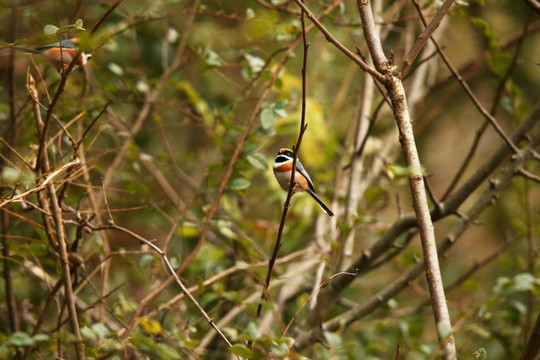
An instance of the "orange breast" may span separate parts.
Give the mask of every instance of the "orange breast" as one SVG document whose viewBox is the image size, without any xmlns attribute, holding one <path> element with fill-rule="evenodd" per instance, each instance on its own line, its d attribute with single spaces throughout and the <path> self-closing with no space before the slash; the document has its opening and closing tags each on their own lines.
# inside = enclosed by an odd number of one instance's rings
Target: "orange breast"
<svg viewBox="0 0 540 360">
<path fill-rule="evenodd" d="M 287 191 L 289 190 L 290 180 L 292 168 L 292 163 L 288 162 L 290 163 L 285 163 L 279 166 L 274 168 L 274 173 L 278 182 L 283 190 Z M 295 183 L 294 192 L 302 192 L 308 190 L 309 186 L 308 182 L 305 177 L 297 171 L 295 173 Z"/>
<path fill-rule="evenodd" d="M 60 48 L 52 48 L 44 51 L 43 54 L 54 66 L 58 68 L 62 67 L 66 68 L 68 67 L 78 51 L 77 49 L 63 48 L 60 51 Z M 82 65 L 82 57 L 80 56 L 77 61 L 77 65 Z"/>
</svg>

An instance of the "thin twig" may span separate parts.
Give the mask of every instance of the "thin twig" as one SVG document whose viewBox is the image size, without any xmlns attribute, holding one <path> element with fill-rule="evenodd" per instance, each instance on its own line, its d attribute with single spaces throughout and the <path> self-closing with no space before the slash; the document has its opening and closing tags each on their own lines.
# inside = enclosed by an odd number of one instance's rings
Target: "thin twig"
<svg viewBox="0 0 540 360">
<path fill-rule="evenodd" d="M 461 85 L 475 106 L 478 110 L 491 125 L 503 140 L 516 154 L 519 150 L 504 131 L 492 114 L 485 109 L 455 67 L 453 66 L 443 50 L 433 36 L 429 36 L 445 64 L 452 74 L 458 81 Z M 431 24 L 428 25 L 417 1 L 418 0 L 412 0 L 417 10 L 424 25 L 427 26 L 424 32 L 426 32 Z M 526 24 L 528 24 L 527 20 Z"/>
<path fill-rule="evenodd" d="M 366 64 L 363 60 L 342 44 L 333 36 L 311 12 L 304 4 L 301 0 L 294 0 L 303 11 L 304 11 L 306 15 L 324 35 L 326 39 L 340 50 L 347 56 L 357 64 L 364 70 L 380 82 L 384 82 L 384 78 L 378 71 Z"/>
<path fill-rule="evenodd" d="M 419 36 L 417 40 L 403 59 L 399 70 L 401 74 L 404 74 L 409 66 L 410 66 L 424 47 L 426 43 L 431 37 L 435 30 L 438 28 L 444 17 L 450 8 L 454 1 L 455 0 L 446 0 L 441 7 L 437 12 L 429 24 Z M 358 0 L 361 1 L 368 1 L 366 0 Z"/>
<path fill-rule="evenodd" d="M 510 153 L 507 146 L 501 145 L 499 149 L 480 167 L 478 171 L 444 202 L 441 204 L 439 213 L 432 212 L 434 222 L 454 214 L 459 208 L 481 184 L 485 182 L 489 175 L 505 161 Z M 361 274 L 370 269 L 372 264 L 390 249 L 401 235 L 418 225 L 417 224 L 414 214 L 405 214 L 395 221 L 388 229 L 385 234 L 368 249 L 363 252 L 347 271 Z M 308 314 L 305 321 L 309 328 L 317 326 L 333 307 L 340 295 L 351 285 L 353 279 L 348 277 L 339 277 L 334 279 L 325 287 L 321 289 L 316 308 Z M 518 142 L 533 129 L 540 119 L 540 101 L 528 116 L 512 134 L 513 141 Z M 532 139 L 536 141 L 540 141 L 537 137 Z"/>
<path fill-rule="evenodd" d="M 206 312 L 194 297 L 188 290 L 179 277 L 176 273 L 166 254 L 157 246 L 152 242 L 127 229 L 110 222 L 105 228 L 113 229 L 114 230 L 118 230 L 127 234 L 140 241 L 151 248 L 161 257 L 165 264 L 167 269 L 174 278 L 176 282 L 180 287 L 185 294 L 192 302 L 212 327 L 221 337 L 226 343 L 229 347 L 233 345 L 232 344 L 220 329 L 216 325 L 214 321 Z"/>
<path fill-rule="evenodd" d="M 540 14 L 540 3 L 538 1 L 534 0 L 525 0 L 530 7 L 538 14 Z"/>
<path fill-rule="evenodd" d="M 307 41 L 304 15 L 304 10 L 301 11 L 300 19 L 302 30 L 303 52 L 302 83 L 301 119 L 298 138 L 296 144 L 293 148 L 294 154 L 290 182 L 286 200 L 284 204 L 281 220 L 272 255 L 269 261 L 266 277 L 256 311 L 256 319 L 260 318 L 263 306 L 268 294 L 267 294 L 270 283 L 274 265 L 279 251 L 287 214 L 294 191 L 295 183 L 296 165 L 299 151 L 304 133 L 306 131 L 307 125 L 305 121 L 306 109 L 306 89 L 307 59 L 309 44 Z M 252 341 L 248 341 L 248 348 L 252 348 Z"/>
<path fill-rule="evenodd" d="M 188 297 L 201 313 L 212 327 L 222 338 L 230 348 L 232 344 L 219 328 L 216 325 L 211 317 L 206 312 L 184 285 L 174 269 L 167 256 L 160 248 L 151 241 L 124 227 L 116 225 L 110 211 L 107 199 L 105 199 L 105 203 L 108 210 L 109 217 L 107 226 L 95 227 L 88 224 L 93 230 L 103 230 L 108 229 L 117 230 L 129 235 L 135 239 L 143 243 L 148 246 L 153 250 L 161 257 L 165 264 L 167 269 L 174 278 L 176 282 L 184 293 Z M 106 198 L 106 192 L 102 193 Z"/>
<path fill-rule="evenodd" d="M 324 330 L 334 332 L 344 328 L 378 309 L 390 299 L 394 297 L 411 283 L 411 282 L 422 274 L 424 267 L 424 262 L 420 261 L 383 289 L 369 298 L 364 302 L 329 320 L 323 323 Z M 515 158 L 514 162 L 508 165 L 497 177 L 493 182 L 494 186 L 489 187 L 471 207 L 467 212 L 466 220 L 464 220 L 455 226 L 445 237 L 438 247 L 438 252 L 442 256 L 448 252 L 456 243 L 470 226 L 474 224 L 474 220 L 488 207 L 494 204 L 499 194 L 510 182 L 515 175 L 517 170 L 531 157 L 528 152 L 524 156 Z M 295 345 L 297 350 L 305 349 L 316 337 L 318 329 L 311 329 L 306 333 L 302 334 L 296 338 Z M 345 277 L 337 277 L 330 282 L 325 288 L 332 287 L 332 283 L 338 281 L 351 281 L 355 278 Z M 500 249 L 481 262 L 479 266 L 484 265 L 484 262 L 489 262 L 494 260 L 500 253 Z M 538 332 L 536 340 L 536 346 L 540 347 L 540 332 Z M 472 271 L 476 271 L 477 267 L 473 267 Z"/>
<path fill-rule="evenodd" d="M 95 24 L 93 27 L 90 32 L 91 34 L 95 34 L 105 21 L 114 11 L 123 1 L 124 0 L 118 0 L 113 4 L 111 5 L 109 9 L 105 12 Z"/>
<path fill-rule="evenodd" d="M 441 198 L 443 202 L 453 190 L 465 172 L 475 154 L 480 142 L 482 136 L 487 128 L 489 122 L 487 118 L 486 121 L 476 130 L 474 139 L 466 156 L 459 169 L 456 173 L 447 189 Z M 495 115 L 506 84 L 510 77 L 518 62 L 519 54 L 520 54 L 525 37 L 525 35 L 518 38 L 512 61 L 506 72 L 500 82 L 489 113 L 494 116 Z M 529 25 L 532 20 L 531 12 L 527 20 L 522 33 L 526 34 L 528 33 Z M 459 71 L 454 69 L 459 77 L 456 77 L 461 85 L 466 84 L 464 79 L 459 75 Z M 416 5 L 416 0 L 413 1 Z M 468 86 L 464 89 L 469 89 Z"/>
<path fill-rule="evenodd" d="M 64 173 L 66 169 L 80 164 L 80 159 L 75 159 L 68 163 L 63 165 L 51 172 L 46 175 L 45 179 L 40 184 L 29 190 L 23 193 L 14 196 L 1 202 L 0 207 L 1 208 L 8 204 L 28 196 L 29 195 L 43 190 L 49 186 L 51 182 L 57 178 L 60 175 Z"/>
</svg>

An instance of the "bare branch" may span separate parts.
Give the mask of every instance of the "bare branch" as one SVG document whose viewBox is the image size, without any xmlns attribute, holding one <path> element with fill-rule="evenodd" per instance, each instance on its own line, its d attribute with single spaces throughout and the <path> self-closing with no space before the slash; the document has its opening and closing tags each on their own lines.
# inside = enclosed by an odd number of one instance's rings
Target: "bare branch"
<svg viewBox="0 0 540 360">
<path fill-rule="evenodd" d="M 448 59 L 443 50 L 438 44 L 436 40 L 430 35 L 429 37 L 436 47 L 438 52 L 445 63 L 447 67 L 462 86 L 473 103 L 480 113 L 486 118 L 503 140 L 516 154 L 519 150 L 516 145 L 512 142 L 493 116 L 492 114 L 485 109 L 476 97 L 468 85 Z M 413 0 L 416 8 L 425 26 L 427 24 L 424 16 L 417 1 Z M 425 32 L 429 27 L 433 22 L 426 26 Z"/>
<path fill-rule="evenodd" d="M 401 78 L 403 72 L 398 70 L 396 66 L 386 63 L 380 39 L 374 24 L 373 14 L 368 0 L 358 0 L 358 6 L 363 23 L 364 33 L 369 48 L 372 54 L 376 68 L 386 76 L 385 86 L 392 102 L 392 108 L 399 131 L 399 137 L 404 157 L 407 165 L 411 170 L 409 181 L 415 214 L 421 239 L 427 281 L 432 300 L 433 315 L 436 323 L 440 346 L 444 353 L 444 358 L 448 360 L 456 359 L 456 351 L 453 337 L 451 333 L 452 328 L 440 271 L 435 235 L 427 198 L 418 151 L 416 145 L 405 92 Z M 438 13 L 423 35 L 428 37 L 438 26 L 447 10 Z M 413 48 L 418 47 L 418 49 L 410 52 L 411 60 L 415 58 L 427 40 L 422 41 L 422 35 Z M 447 0 L 443 6 L 450 6 L 453 0 Z"/>
<path fill-rule="evenodd" d="M 298 5 L 306 14 L 306 15 L 325 36 L 328 41 L 334 45 L 340 50 L 347 56 L 357 64 L 365 71 L 379 81 L 383 82 L 384 78 L 380 73 L 371 67 L 366 64 L 363 60 L 348 49 L 335 38 L 331 34 L 322 24 L 310 11 L 303 3 L 301 0 L 294 0 Z"/>
<path fill-rule="evenodd" d="M 456 243 L 479 215 L 488 207 L 494 204 L 499 194 L 512 179 L 516 174 L 517 170 L 532 156 L 529 152 L 524 152 L 522 157 L 515 157 L 514 161 L 505 168 L 492 182 L 495 186 L 489 187 L 467 212 L 465 219 L 456 225 L 445 237 L 438 247 L 438 253 L 442 256 Z M 415 279 L 422 274 L 425 265 L 423 261 L 419 262 L 378 293 L 370 297 L 362 304 L 357 305 L 332 319 L 325 322 L 322 326 L 328 331 L 337 331 L 360 319 L 373 312 L 404 289 Z M 307 332 L 297 337 L 295 344 L 297 349 L 300 350 L 317 340 L 318 333 L 318 329 L 311 329 Z M 500 249 L 489 256 L 466 273 L 467 276 L 485 263 L 491 261 L 500 254 Z M 333 281 L 345 281 L 350 282 L 354 278 L 344 277 L 338 277 Z M 333 285 L 331 280 L 327 287 Z M 540 134 L 537 134 L 537 140 L 539 140 Z M 507 245 L 500 248 L 508 247 Z"/>
<path fill-rule="evenodd" d="M 530 7 L 537 13 L 540 14 L 540 3 L 538 1 L 534 0 L 525 0 Z"/>
<path fill-rule="evenodd" d="M 274 265 L 277 258 L 280 247 L 287 214 L 294 191 L 295 185 L 296 164 L 298 159 L 298 155 L 304 133 L 306 131 L 307 125 L 305 120 L 306 110 L 306 95 L 307 59 L 309 44 L 307 41 L 305 22 L 304 17 L 306 13 L 302 9 L 300 17 L 302 32 L 303 52 L 302 83 L 301 119 L 299 133 L 296 144 L 293 148 L 294 153 L 292 167 L 290 182 L 286 200 L 284 204 L 279 228 L 275 243 L 273 252 L 268 264 L 267 274 L 256 311 L 256 319 L 260 318 L 264 302 L 266 298 L 272 275 Z M 248 341 L 248 348 L 252 348 L 252 341 Z"/>
<path fill-rule="evenodd" d="M 413 62 L 424 47 L 425 43 L 429 40 L 433 33 L 438 27 L 446 14 L 450 8 L 454 1 L 455 0 L 446 0 L 441 7 L 437 12 L 432 20 L 419 37 L 413 46 L 406 55 L 403 60 L 400 66 L 400 71 L 403 75 L 407 69 Z"/>
</svg>

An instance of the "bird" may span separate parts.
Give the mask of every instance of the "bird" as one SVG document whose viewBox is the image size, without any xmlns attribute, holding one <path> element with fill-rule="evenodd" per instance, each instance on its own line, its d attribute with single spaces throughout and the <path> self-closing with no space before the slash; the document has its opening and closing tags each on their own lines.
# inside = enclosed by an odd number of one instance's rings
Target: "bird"
<svg viewBox="0 0 540 360">
<path fill-rule="evenodd" d="M 294 153 L 291 149 L 285 148 L 281 148 L 276 156 L 273 168 L 274 174 L 280 186 L 283 190 L 288 191 L 290 186 L 291 175 L 294 157 Z M 325 213 L 332 217 L 334 214 L 316 193 L 313 183 L 309 175 L 303 166 L 299 159 L 297 159 L 294 183 L 293 193 L 306 192 L 314 199 Z"/>
<path fill-rule="evenodd" d="M 11 47 L 14 49 L 20 51 L 32 53 L 41 54 L 58 70 L 67 69 L 79 51 L 77 43 L 81 40 L 77 38 L 67 39 L 58 42 L 44 45 L 36 49 L 32 49 L 20 47 Z M 82 67 L 87 64 L 92 55 L 87 53 L 81 52 L 74 65 Z"/>
</svg>

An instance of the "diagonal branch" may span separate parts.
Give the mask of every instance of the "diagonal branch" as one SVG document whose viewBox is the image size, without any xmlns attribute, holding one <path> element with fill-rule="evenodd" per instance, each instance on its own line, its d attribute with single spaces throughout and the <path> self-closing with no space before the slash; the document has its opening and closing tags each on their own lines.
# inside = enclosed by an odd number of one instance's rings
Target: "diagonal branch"
<svg viewBox="0 0 540 360">
<path fill-rule="evenodd" d="M 458 81 L 472 101 L 475 106 L 482 115 L 486 118 L 506 144 L 516 153 L 520 151 L 515 144 L 514 144 L 498 123 L 491 113 L 484 108 L 473 92 L 454 66 L 453 66 L 443 50 L 432 36 L 428 37 L 431 39 L 443 61 L 452 74 Z M 412 0 L 420 17 L 424 25 L 428 24 L 421 10 L 417 0 Z M 425 28 L 427 30 L 429 26 Z"/>
<path fill-rule="evenodd" d="M 433 33 L 438 27 L 446 14 L 450 8 L 454 1 L 455 0 L 446 0 L 441 7 L 437 12 L 432 20 L 429 24 L 419 36 L 418 38 L 404 58 L 400 66 L 400 73 L 404 74 L 408 67 L 411 65 L 432 35 Z"/>
<path fill-rule="evenodd" d="M 462 221 L 456 225 L 445 237 L 438 247 L 438 252 L 442 257 L 457 242 L 468 228 L 473 224 L 475 219 L 487 208 L 495 203 L 499 194 L 511 181 L 525 162 L 533 156 L 530 152 L 522 151 L 523 157 L 514 157 L 512 162 L 502 170 L 492 182 L 492 186 L 487 189 L 471 207 Z M 335 332 L 372 313 L 389 300 L 398 294 L 420 275 L 425 266 L 424 261 L 420 261 L 379 292 L 370 297 L 366 301 L 327 321 L 323 325 L 326 330 Z M 296 338 L 295 346 L 297 350 L 302 350 L 318 339 L 318 334 L 316 330 L 311 330 Z M 479 263 L 473 266 L 471 270 L 464 274 L 456 282 L 467 276 L 485 263 L 491 261 L 500 254 L 500 249 Z M 540 350 L 540 335 L 536 335 L 536 344 L 532 346 Z M 351 281 L 351 277 L 340 277 L 335 280 Z M 537 144 L 540 139 L 540 135 L 537 131 L 534 139 Z M 532 359 L 532 357 L 522 357 L 522 359 Z M 451 285 L 445 290 L 450 290 L 453 285 Z M 506 248 L 508 244 L 500 248 Z"/>
<path fill-rule="evenodd" d="M 334 37 L 332 35 L 303 3 L 301 0 L 295 0 L 299 7 L 304 11 L 306 15 L 324 35 L 328 41 L 334 45 L 353 61 L 360 66 L 360 68 L 368 73 L 379 81 L 383 83 L 384 78 L 378 71 L 371 67 L 366 63 L 358 56 L 351 51 L 342 44 Z"/>
<path fill-rule="evenodd" d="M 467 181 L 445 201 L 440 204 L 438 212 L 432 211 L 433 220 L 438 220 L 456 213 L 460 207 L 465 201 L 488 177 L 496 169 L 505 161 L 510 154 L 508 147 L 502 145 Z M 417 225 L 414 214 L 405 214 L 395 221 L 382 237 L 360 255 L 347 271 L 359 274 L 365 273 L 377 259 L 392 247 L 397 238 Z M 318 325 L 331 309 L 345 289 L 355 280 L 351 277 L 336 277 L 322 289 L 315 309 L 311 311 L 306 320 L 307 327 L 312 328 Z M 512 134 L 513 142 L 519 142 L 534 129 L 540 120 L 540 101 L 526 119 Z"/>
</svg>

